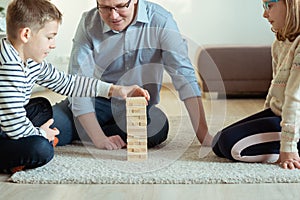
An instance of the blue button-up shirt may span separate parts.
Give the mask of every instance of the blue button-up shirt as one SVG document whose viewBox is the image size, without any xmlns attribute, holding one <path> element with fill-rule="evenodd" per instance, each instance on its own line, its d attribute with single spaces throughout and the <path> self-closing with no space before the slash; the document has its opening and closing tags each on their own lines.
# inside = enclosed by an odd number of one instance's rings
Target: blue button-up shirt
<svg viewBox="0 0 300 200">
<path fill-rule="evenodd" d="M 73 45 L 69 68 L 69 72 L 97 78 L 112 83 L 122 85 L 129 85 L 136 84 L 146 89 L 150 92 L 151 99 L 150 104 L 155 104 L 159 103 L 159 93 L 163 78 L 163 71 L 166 70 L 172 79 L 173 84 L 175 88 L 179 93 L 181 100 L 196 96 L 200 96 L 200 89 L 196 78 L 194 69 L 188 57 L 188 51 L 186 42 L 182 37 L 174 20 L 171 14 L 159 5 L 143 0 L 138 0 L 137 14 L 133 22 L 124 31 L 118 32 L 111 30 L 109 26 L 102 20 L 96 8 L 93 9 L 83 14 L 73 41 Z M 72 110 L 76 116 L 94 111 L 93 105 L 91 99 L 83 98 L 71 98 Z"/>
</svg>

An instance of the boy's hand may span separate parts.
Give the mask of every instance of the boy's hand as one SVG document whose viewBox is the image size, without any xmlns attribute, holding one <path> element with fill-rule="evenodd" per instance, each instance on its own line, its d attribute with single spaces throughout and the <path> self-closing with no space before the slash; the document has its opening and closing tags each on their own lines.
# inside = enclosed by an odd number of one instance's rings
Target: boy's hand
<svg viewBox="0 0 300 200">
<path fill-rule="evenodd" d="M 43 129 L 46 132 L 47 138 L 49 141 L 49 142 L 54 141 L 55 137 L 55 136 L 59 134 L 59 130 L 57 128 L 53 128 L 53 129 L 49 127 L 53 124 L 54 120 L 52 119 L 49 120 L 39 128 Z"/>
<path fill-rule="evenodd" d="M 144 89 L 136 85 L 128 86 L 126 86 L 112 85 L 110 89 L 109 96 L 118 97 L 120 97 L 124 99 L 127 97 L 139 97 L 137 96 L 145 97 L 148 102 L 150 100 L 150 96 L 147 90 Z"/>
</svg>

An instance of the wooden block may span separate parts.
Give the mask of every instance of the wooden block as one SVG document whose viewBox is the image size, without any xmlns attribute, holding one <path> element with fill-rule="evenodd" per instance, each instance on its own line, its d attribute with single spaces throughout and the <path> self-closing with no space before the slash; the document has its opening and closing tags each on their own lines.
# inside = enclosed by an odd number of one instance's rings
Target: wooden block
<svg viewBox="0 0 300 200">
<path fill-rule="evenodd" d="M 134 152 L 135 153 L 137 154 L 131 154 L 132 155 L 136 155 L 140 153 L 147 153 L 147 148 L 141 148 L 138 146 L 131 148 L 128 149 L 128 154 L 130 155 L 130 153 Z"/>
<path fill-rule="evenodd" d="M 147 99 L 146 101 L 145 97 L 127 97 L 126 100 L 126 106 L 134 106 L 141 105 L 146 106 L 147 104 Z"/>
<path fill-rule="evenodd" d="M 128 155 L 128 161 L 142 161 L 147 160 L 147 156 L 148 158 L 147 154 L 143 154 L 139 155 Z"/>
<path fill-rule="evenodd" d="M 135 123 L 146 124 L 147 120 L 146 119 L 146 115 L 142 115 L 138 116 L 127 116 L 127 123 Z"/>
<path fill-rule="evenodd" d="M 146 111 L 145 106 L 130 106 L 132 107 L 127 107 L 126 111 L 126 115 L 129 116 L 146 116 Z"/>
<path fill-rule="evenodd" d="M 127 135 L 138 135 L 136 136 L 146 135 L 145 132 L 147 131 L 147 127 L 145 126 L 130 126 L 132 127 L 127 127 Z"/>
<path fill-rule="evenodd" d="M 130 127 L 142 126 L 146 126 L 148 125 L 144 122 L 140 121 L 127 121 L 127 126 Z"/>
<path fill-rule="evenodd" d="M 147 126 L 146 107 L 147 103 L 144 97 L 133 97 L 131 98 L 127 98 L 126 100 L 127 134 L 127 160 L 130 161 L 142 161 L 146 159 L 147 159 Z"/>
<path fill-rule="evenodd" d="M 145 139 L 128 139 L 127 142 L 127 146 L 128 144 L 130 149 L 131 147 L 132 146 L 137 146 L 145 148 L 143 147 L 147 146 L 147 138 L 143 138 Z"/>
</svg>

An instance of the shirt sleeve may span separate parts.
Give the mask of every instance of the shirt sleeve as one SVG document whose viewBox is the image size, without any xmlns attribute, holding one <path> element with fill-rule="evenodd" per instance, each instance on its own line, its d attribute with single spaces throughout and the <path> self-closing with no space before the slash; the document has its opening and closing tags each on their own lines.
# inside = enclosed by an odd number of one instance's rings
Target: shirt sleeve
<svg viewBox="0 0 300 200">
<path fill-rule="evenodd" d="M 163 60 L 166 70 L 171 77 L 174 86 L 179 93 L 181 101 L 188 98 L 197 96 L 201 96 L 200 88 L 197 79 L 195 75 L 195 70 L 189 58 L 188 53 L 188 49 L 186 40 L 182 36 L 179 31 L 176 23 L 171 14 L 169 13 L 166 21 L 164 26 L 161 31 L 162 32 L 161 37 L 161 47 L 163 51 Z"/>
<path fill-rule="evenodd" d="M 86 25 L 85 21 L 86 17 L 86 13 L 84 13 L 80 21 L 78 26 L 73 40 L 73 44 L 71 54 L 69 65 L 69 73 L 88 77 L 93 77 L 94 73 L 94 69 L 95 63 L 93 55 L 93 46 L 90 40 L 86 31 Z M 75 117 L 86 113 L 95 112 L 94 107 L 94 99 L 89 97 L 80 98 L 76 97 L 68 97 L 71 104 L 71 109 Z M 98 88 L 102 91 L 109 91 L 109 88 L 104 89 Z M 108 93 L 104 96 L 108 96 Z"/>
<path fill-rule="evenodd" d="M 293 61 L 291 69 L 289 72 L 289 76 L 286 87 L 285 94 L 284 93 L 285 99 L 282 109 L 282 118 L 281 125 L 282 129 L 281 138 L 281 151 L 286 152 L 298 152 L 297 145 L 299 140 L 300 116 L 299 109 L 300 111 L 300 53 L 300 47 L 298 47 L 295 52 Z"/>
<path fill-rule="evenodd" d="M 44 61 L 42 64 L 41 72 L 37 80 L 38 84 L 52 90 L 57 93 L 68 96 L 73 97 L 95 97 L 99 96 L 108 98 L 109 91 L 112 84 L 101 81 L 94 78 L 83 76 L 67 74 L 63 72 L 58 71 L 54 66 Z"/>
</svg>

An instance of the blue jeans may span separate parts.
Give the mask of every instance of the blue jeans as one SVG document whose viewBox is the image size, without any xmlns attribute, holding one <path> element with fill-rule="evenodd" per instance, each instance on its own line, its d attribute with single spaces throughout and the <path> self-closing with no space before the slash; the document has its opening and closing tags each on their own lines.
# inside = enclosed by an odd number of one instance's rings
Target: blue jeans
<svg viewBox="0 0 300 200">
<path fill-rule="evenodd" d="M 54 157 L 54 152 L 52 144 L 45 138 L 40 136 L 31 136 L 22 138 L 15 140 L 11 139 L 0 129 L 0 171 L 10 172 L 10 169 L 16 167 L 21 166 L 25 166 L 25 169 L 35 168 L 44 165 L 50 161 Z M 47 99 L 40 97 L 31 99 L 25 107 L 26 113 L 27 111 L 27 116 L 33 124 L 34 126 L 39 127 L 50 119 L 52 118 L 52 109 L 51 105 Z"/>
<path fill-rule="evenodd" d="M 97 119 L 102 129 L 106 136 L 119 135 L 125 143 L 127 139 L 126 128 L 126 109 L 124 101 L 120 101 L 97 97 L 95 100 L 95 110 Z M 54 127 L 58 128 L 60 132 L 58 136 L 59 141 L 58 145 L 63 145 L 70 144 L 72 141 L 80 139 L 83 140 L 89 140 L 86 134 L 82 133 L 82 131 L 78 131 L 80 127 L 79 123 L 74 118 L 72 112 L 69 108 L 69 102 L 67 98 L 61 102 L 53 106 Z M 150 148 L 160 144 L 167 139 L 168 134 L 169 126 L 168 120 L 165 114 L 158 108 L 154 106 L 147 106 L 147 121 L 148 147 Z"/>
</svg>

